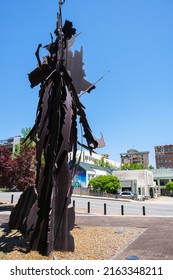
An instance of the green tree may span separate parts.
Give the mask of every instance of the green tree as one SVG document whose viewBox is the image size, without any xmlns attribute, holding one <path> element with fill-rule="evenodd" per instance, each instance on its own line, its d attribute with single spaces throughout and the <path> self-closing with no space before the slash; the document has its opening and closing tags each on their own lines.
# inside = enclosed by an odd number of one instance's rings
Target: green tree
<svg viewBox="0 0 173 280">
<path fill-rule="evenodd" d="M 153 169 L 155 168 L 151 165 L 150 164 L 149 169 Z"/>
<path fill-rule="evenodd" d="M 104 167 L 105 163 L 104 162 L 104 157 L 101 157 L 100 162 L 99 160 L 99 165 L 103 167 Z"/>
<path fill-rule="evenodd" d="M 111 166 L 109 162 L 107 160 L 105 163 L 105 167 L 107 168 L 111 168 Z"/>
<path fill-rule="evenodd" d="M 20 140 L 20 143 L 15 145 L 15 155 L 12 156 L 18 155 L 22 152 L 21 151 L 22 144 L 24 140 L 30 132 L 31 130 L 30 126 L 29 128 L 25 127 L 27 128 L 22 128 L 21 131 L 22 136 Z M 27 140 L 27 145 L 34 147 L 35 147 L 35 143 L 33 141 Z"/>
<path fill-rule="evenodd" d="M 121 170 L 137 170 L 146 169 L 146 166 L 144 164 L 132 163 L 126 163 L 121 166 Z"/>
<path fill-rule="evenodd" d="M 96 165 L 100 164 L 98 162 L 98 160 L 94 160 L 94 164 Z"/>
<path fill-rule="evenodd" d="M 94 178 L 89 181 L 89 186 L 93 188 L 96 191 L 111 193 L 115 194 L 117 189 L 121 188 L 120 181 L 117 177 L 110 175 L 101 175 L 99 176 Z"/>
<path fill-rule="evenodd" d="M 165 187 L 165 190 L 166 188 L 169 192 L 170 190 L 170 194 L 173 190 L 173 182 L 168 182 Z"/>
<path fill-rule="evenodd" d="M 23 138 L 26 138 L 30 132 L 31 130 L 31 128 L 29 127 L 25 127 L 27 128 L 22 128 L 21 131 Z"/>
</svg>

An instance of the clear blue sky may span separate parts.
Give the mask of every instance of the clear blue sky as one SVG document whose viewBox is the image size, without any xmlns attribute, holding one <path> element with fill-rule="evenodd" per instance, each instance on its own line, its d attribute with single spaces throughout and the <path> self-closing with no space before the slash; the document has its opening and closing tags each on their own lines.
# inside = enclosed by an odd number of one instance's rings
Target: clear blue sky
<svg viewBox="0 0 173 280">
<path fill-rule="evenodd" d="M 76 40 L 74 48 L 79 49 L 82 44 L 84 51 L 84 58 L 86 77 L 90 82 L 94 82 L 106 72 L 110 71 L 108 75 L 97 84 L 97 88 L 89 94 L 85 94 L 81 99 L 82 103 L 86 106 L 86 113 L 94 135 L 99 138 L 101 131 L 104 135 L 106 147 L 96 151 L 100 153 L 108 153 L 113 160 L 120 161 L 120 153 L 125 152 L 130 148 L 150 152 L 150 163 L 155 166 L 154 153 L 154 145 L 173 144 L 173 0 L 167 0 L 70 0 L 66 0 L 63 9 L 63 20 L 67 19 L 71 21 L 78 32 L 83 32 Z M 27 74 L 35 68 L 36 64 L 35 51 L 39 43 L 45 45 L 50 42 L 50 33 L 55 30 L 58 0 L 32 0 L 28 1 L 18 0 L 1 0 L 0 5 L 0 60 L 1 64 L 0 71 L 0 139 L 4 139 L 21 134 L 21 128 L 32 127 L 34 123 L 37 104 L 39 87 L 31 89 L 28 79 Z"/>
</svg>

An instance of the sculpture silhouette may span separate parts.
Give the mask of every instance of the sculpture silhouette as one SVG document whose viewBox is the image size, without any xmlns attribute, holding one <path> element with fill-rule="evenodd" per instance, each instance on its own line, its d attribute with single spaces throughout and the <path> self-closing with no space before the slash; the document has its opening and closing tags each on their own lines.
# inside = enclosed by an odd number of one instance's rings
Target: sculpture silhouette
<svg viewBox="0 0 173 280">
<path fill-rule="evenodd" d="M 45 46 L 49 53 L 41 62 L 39 55 L 39 50 L 42 44 L 39 44 L 36 54 L 38 65 L 29 75 L 29 79 L 32 87 L 40 84 L 39 99 L 35 124 L 26 138 L 36 142 L 36 154 L 37 166 L 35 187 L 26 189 L 20 198 L 18 203 L 11 214 L 9 224 L 10 228 L 16 228 L 29 235 L 29 245 L 31 250 L 36 250 L 45 255 L 49 255 L 53 250 L 74 251 L 74 241 L 70 231 L 74 228 L 75 215 L 73 207 L 70 207 L 72 191 L 72 179 L 75 173 L 76 163 L 76 154 L 78 142 L 77 117 L 82 125 L 87 148 L 91 151 L 96 148 L 104 145 L 104 141 L 102 137 L 100 142 L 93 137 L 91 130 L 86 118 L 85 109 L 79 99 L 80 92 L 86 90 L 90 91 L 96 87 L 84 79 L 85 75 L 82 58 L 84 54 L 82 50 L 72 53 L 70 47 L 77 36 L 76 31 L 73 27 L 72 23 L 66 20 L 62 27 L 62 5 L 66 2 L 61 0 L 59 3 L 59 10 L 55 32 L 56 38 L 49 45 Z M 73 152 L 73 157 L 69 165 L 68 158 L 68 152 Z"/>
</svg>

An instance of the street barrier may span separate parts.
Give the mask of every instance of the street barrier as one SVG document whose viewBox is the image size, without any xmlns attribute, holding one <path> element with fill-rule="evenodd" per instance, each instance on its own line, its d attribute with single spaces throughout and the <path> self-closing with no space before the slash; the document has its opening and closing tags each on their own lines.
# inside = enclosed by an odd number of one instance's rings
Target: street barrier
<svg viewBox="0 0 173 280">
<path fill-rule="evenodd" d="M 75 211 L 75 200 L 73 200 L 73 207 Z"/>
<path fill-rule="evenodd" d="M 87 202 L 87 211 L 88 215 L 91 211 L 90 208 L 91 210 L 91 203 L 89 202 Z M 104 215 L 107 215 L 107 205 L 105 202 L 103 206 L 104 206 Z M 142 213 L 144 217 L 146 215 L 146 211 L 145 206 L 142 206 Z M 124 215 L 124 205 L 121 205 L 121 215 Z M 75 210 L 75 200 L 73 200 L 73 206 Z"/>
<path fill-rule="evenodd" d="M 124 215 L 124 205 L 121 205 L 121 215 Z"/>
<path fill-rule="evenodd" d="M 104 203 L 104 214 L 105 216 L 107 211 L 106 207 L 106 203 Z"/>
<path fill-rule="evenodd" d="M 88 213 L 90 213 L 90 202 L 88 202 Z"/>
</svg>

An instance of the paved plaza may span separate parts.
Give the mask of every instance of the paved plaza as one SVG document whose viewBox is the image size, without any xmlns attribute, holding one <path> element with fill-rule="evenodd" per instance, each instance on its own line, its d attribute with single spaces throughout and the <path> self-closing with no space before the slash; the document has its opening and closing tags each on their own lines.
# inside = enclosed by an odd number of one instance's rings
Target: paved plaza
<svg viewBox="0 0 173 280">
<path fill-rule="evenodd" d="M 76 222 L 78 225 L 99 226 L 106 226 L 129 227 L 134 227 L 145 228 L 144 232 L 129 245 L 116 255 L 115 255 L 113 259 L 118 260 L 122 260 L 126 259 L 130 256 L 137 256 L 139 260 L 173 260 L 173 218 L 162 218 L 158 217 L 158 218 L 145 217 L 141 216 L 142 217 L 108 216 L 102 216 L 76 215 Z"/>
</svg>

